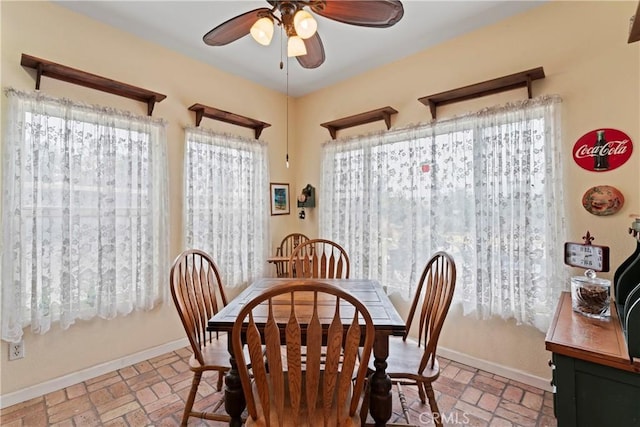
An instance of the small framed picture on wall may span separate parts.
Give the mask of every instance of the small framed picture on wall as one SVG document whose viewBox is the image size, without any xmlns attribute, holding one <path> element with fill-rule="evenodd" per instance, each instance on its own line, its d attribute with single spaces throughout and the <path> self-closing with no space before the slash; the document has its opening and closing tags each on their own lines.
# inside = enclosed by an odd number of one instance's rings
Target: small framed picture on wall
<svg viewBox="0 0 640 427">
<path fill-rule="evenodd" d="M 271 215 L 286 215 L 290 214 L 290 203 L 289 184 L 283 183 L 271 183 L 270 186 Z"/>
</svg>

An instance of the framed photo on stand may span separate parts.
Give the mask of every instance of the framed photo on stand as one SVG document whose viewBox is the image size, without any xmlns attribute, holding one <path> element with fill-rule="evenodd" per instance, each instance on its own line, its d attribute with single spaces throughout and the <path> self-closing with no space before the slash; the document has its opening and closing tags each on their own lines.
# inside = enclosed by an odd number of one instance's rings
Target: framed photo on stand
<svg viewBox="0 0 640 427">
<path fill-rule="evenodd" d="M 270 183 L 270 195 L 271 215 L 290 215 L 290 202 L 289 183 Z"/>
</svg>

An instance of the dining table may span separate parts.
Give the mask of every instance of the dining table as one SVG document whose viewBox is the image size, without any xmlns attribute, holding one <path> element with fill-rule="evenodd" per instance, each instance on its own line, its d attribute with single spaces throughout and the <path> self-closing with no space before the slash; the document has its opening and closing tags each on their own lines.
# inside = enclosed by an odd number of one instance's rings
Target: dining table
<svg viewBox="0 0 640 427">
<path fill-rule="evenodd" d="M 376 426 L 385 426 L 392 414 L 391 380 L 386 372 L 389 343 L 389 336 L 402 336 L 405 332 L 405 323 L 393 305 L 378 281 L 366 279 L 301 279 L 279 278 L 260 278 L 246 288 L 208 321 L 207 330 L 211 332 L 226 332 L 230 357 L 230 368 L 225 377 L 225 409 L 230 417 L 229 426 L 242 426 L 242 417 L 246 404 L 237 368 L 237 363 L 232 350 L 231 333 L 238 314 L 244 305 L 261 293 L 274 286 L 288 282 L 312 281 L 326 283 L 340 287 L 353 295 L 361 301 L 370 313 L 375 327 L 375 336 L 373 352 L 373 365 L 375 370 L 370 378 L 369 411 Z M 282 310 L 283 315 L 282 322 L 286 324 L 288 317 L 288 310 Z"/>
</svg>

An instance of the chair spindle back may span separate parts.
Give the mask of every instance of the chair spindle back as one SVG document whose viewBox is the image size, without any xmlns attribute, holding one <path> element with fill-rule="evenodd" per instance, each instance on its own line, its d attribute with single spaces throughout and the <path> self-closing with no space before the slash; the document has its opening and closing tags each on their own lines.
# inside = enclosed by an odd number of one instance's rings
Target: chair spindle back
<svg viewBox="0 0 640 427">
<path fill-rule="evenodd" d="M 218 268 L 213 260 L 206 252 L 194 248 L 183 252 L 176 258 L 170 272 L 170 284 L 172 297 L 196 358 L 201 364 L 205 363 L 201 350 L 211 338 L 211 334 L 206 329 L 208 320 L 228 303 L 227 301 Z"/>
<path fill-rule="evenodd" d="M 273 287 L 246 304 L 239 313 L 232 332 L 233 351 L 236 356 L 249 416 L 255 420 L 262 416 L 266 425 L 282 425 L 286 418 L 287 425 L 342 425 L 342 420 L 355 415 L 363 389 L 375 333 L 370 314 L 359 300 L 335 286 L 315 281 L 295 281 Z M 287 324 L 276 322 L 276 314 L 285 315 L 289 310 Z M 245 360 L 243 351 L 243 334 L 246 340 L 250 361 Z M 363 342 L 361 358 L 358 362 L 358 347 Z M 253 385 L 246 363 L 252 366 Z M 323 338 L 326 345 L 324 355 L 322 351 Z M 348 303 L 341 307 L 340 301 Z"/>
<path fill-rule="evenodd" d="M 344 248 L 335 242 L 324 239 L 312 239 L 299 245 L 294 250 L 289 259 L 289 277 L 306 278 L 349 278 L 349 271 L 350 269 L 349 258 Z"/>
<path fill-rule="evenodd" d="M 277 256 L 289 257 L 295 248 L 302 243 L 303 243 L 311 239 L 305 235 L 300 233 L 292 233 L 284 237 L 276 251 Z M 288 263 L 276 263 L 276 269 L 278 277 L 288 277 L 289 271 L 288 267 Z"/>
<path fill-rule="evenodd" d="M 431 360 L 431 368 L 436 359 L 436 352 L 438 339 L 452 300 L 456 279 L 456 267 L 453 259 L 447 252 L 439 251 L 432 256 L 423 270 L 409 314 L 406 325 L 405 340 L 409 334 L 418 305 L 421 301 L 419 316 L 418 346 L 424 344 L 425 351 L 418 370 L 419 374 L 427 367 L 427 363 Z"/>
</svg>

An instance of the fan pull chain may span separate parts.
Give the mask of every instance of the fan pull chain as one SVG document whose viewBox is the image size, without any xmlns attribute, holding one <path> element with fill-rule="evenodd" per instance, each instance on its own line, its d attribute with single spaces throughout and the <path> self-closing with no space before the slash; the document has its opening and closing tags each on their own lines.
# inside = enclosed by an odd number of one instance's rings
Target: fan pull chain
<svg viewBox="0 0 640 427">
<path fill-rule="evenodd" d="M 287 56 L 286 77 L 286 164 L 287 170 L 289 167 L 289 155 L 288 151 L 289 147 L 289 59 Z"/>
<path fill-rule="evenodd" d="M 282 71 L 283 68 L 283 59 L 282 61 L 283 55 L 283 30 L 281 25 L 279 25 L 280 27 L 281 38 L 280 39 L 280 61 L 279 66 Z"/>
<path fill-rule="evenodd" d="M 287 56 L 286 79 L 286 158 L 285 156 L 286 164 L 286 168 L 289 169 L 289 155 L 288 151 L 289 147 L 289 110 L 289 59 Z M 280 62 L 279 66 L 282 71 L 284 65 L 283 58 L 283 45 L 284 41 L 283 30 L 282 26 L 280 26 L 280 31 L 281 35 L 280 42 Z"/>
</svg>

